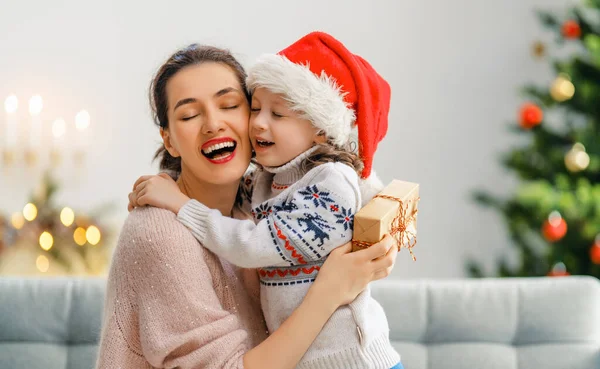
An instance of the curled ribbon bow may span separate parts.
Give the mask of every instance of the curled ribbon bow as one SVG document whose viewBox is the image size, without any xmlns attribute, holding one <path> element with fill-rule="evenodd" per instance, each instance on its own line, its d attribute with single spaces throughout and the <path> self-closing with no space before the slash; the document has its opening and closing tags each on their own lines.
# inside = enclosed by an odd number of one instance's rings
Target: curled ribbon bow
<svg viewBox="0 0 600 369">
<path fill-rule="evenodd" d="M 413 260 L 416 261 L 416 257 L 411 249 L 416 245 L 417 240 L 415 232 L 409 229 L 408 226 L 416 220 L 417 211 L 417 206 L 415 206 L 413 211 L 408 215 L 408 203 L 414 200 L 409 200 L 406 204 L 402 199 L 392 196 L 379 194 L 374 198 L 381 198 L 399 202 L 398 212 L 392 221 L 389 234 L 394 237 L 398 244 L 398 248 L 407 248 L 409 251 Z M 363 249 L 372 245 L 374 243 L 353 240 L 352 243 L 359 248 Z M 418 202 L 421 198 L 418 198 L 414 201 Z"/>
</svg>

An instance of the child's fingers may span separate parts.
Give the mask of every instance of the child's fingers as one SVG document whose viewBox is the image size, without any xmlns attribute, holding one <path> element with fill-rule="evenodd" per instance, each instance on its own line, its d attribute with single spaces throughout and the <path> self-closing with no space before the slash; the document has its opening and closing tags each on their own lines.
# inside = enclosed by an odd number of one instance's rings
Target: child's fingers
<svg viewBox="0 0 600 369">
<path fill-rule="evenodd" d="M 133 186 L 133 190 L 135 190 L 138 185 L 142 182 L 144 182 L 151 178 L 153 176 L 151 175 L 144 175 L 146 176 L 142 176 L 137 179 Z"/>
<path fill-rule="evenodd" d="M 132 209 L 137 206 L 136 197 L 137 197 L 135 193 L 134 192 L 130 192 L 128 196 L 129 201 L 128 208 L 128 209 L 130 208 Z"/>
<path fill-rule="evenodd" d="M 142 190 L 146 188 L 150 182 L 149 180 L 148 180 L 140 182 L 136 187 L 135 186 L 134 192 L 138 193 Z"/>
<path fill-rule="evenodd" d="M 168 174 L 164 172 L 162 172 L 157 175 L 159 176 L 166 179 L 171 180 L 172 180 L 172 177 Z"/>
<path fill-rule="evenodd" d="M 148 192 L 147 188 L 145 188 L 143 189 L 137 193 L 137 202 L 139 205 L 140 206 L 148 205 L 149 196 L 146 196 Z"/>
</svg>

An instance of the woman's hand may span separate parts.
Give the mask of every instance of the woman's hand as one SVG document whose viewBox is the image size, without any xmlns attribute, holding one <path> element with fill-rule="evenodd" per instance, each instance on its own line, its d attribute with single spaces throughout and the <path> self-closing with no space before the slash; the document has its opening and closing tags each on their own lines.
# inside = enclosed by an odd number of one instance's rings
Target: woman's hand
<svg viewBox="0 0 600 369">
<path fill-rule="evenodd" d="M 182 206 L 190 199 L 181 192 L 176 182 L 166 173 L 161 173 L 158 175 L 142 176 L 134 183 L 133 190 L 129 195 L 128 211 L 132 211 L 135 207 L 148 205 L 169 210 L 177 214 Z"/>
<path fill-rule="evenodd" d="M 321 294 L 324 300 L 334 304 L 336 308 L 341 305 L 349 304 L 365 289 L 370 282 L 387 277 L 392 271 L 398 251 L 396 240 L 387 234 L 382 240 L 366 249 L 351 253 L 352 245 L 348 243 L 333 250 L 327 258 L 321 269 L 313 286 L 308 292 Z"/>
</svg>

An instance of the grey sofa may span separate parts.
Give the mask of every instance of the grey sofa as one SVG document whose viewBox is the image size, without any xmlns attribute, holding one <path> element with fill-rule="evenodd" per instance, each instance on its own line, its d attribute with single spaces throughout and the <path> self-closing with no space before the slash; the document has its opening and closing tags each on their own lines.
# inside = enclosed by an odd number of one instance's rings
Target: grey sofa
<svg viewBox="0 0 600 369">
<path fill-rule="evenodd" d="M 564 277 L 560 278 L 461 280 L 441 281 L 402 281 L 390 279 L 374 284 L 373 293 L 386 310 L 391 328 L 390 337 L 402 356 L 406 369 L 453 369 L 457 368 L 522 369 L 600 369 L 600 281 L 587 277 Z M 93 367 L 100 329 L 105 279 L 42 279 L 0 278 L 0 369 L 80 369 Z"/>
</svg>

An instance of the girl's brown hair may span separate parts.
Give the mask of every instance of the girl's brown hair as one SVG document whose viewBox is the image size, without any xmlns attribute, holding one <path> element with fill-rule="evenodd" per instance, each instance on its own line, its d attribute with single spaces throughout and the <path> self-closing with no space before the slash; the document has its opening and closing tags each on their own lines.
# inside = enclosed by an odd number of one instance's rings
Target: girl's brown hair
<svg viewBox="0 0 600 369">
<path fill-rule="evenodd" d="M 319 144 L 317 149 L 307 158 L 301 163 L 302 170 L 306 172 L 318 166 L 319 165 L 331 162 L 339 162 L 347 165 L 353 168 L 357 173 L 360 178 L 361 173 L 364 166 L 362 161 L 350 144 L 345 147 L 339 147 L 329 142 L 323 144 Z"/>
</svg>

